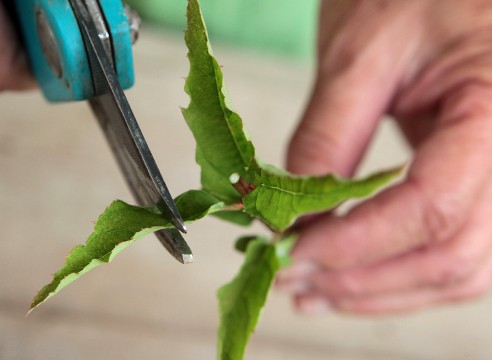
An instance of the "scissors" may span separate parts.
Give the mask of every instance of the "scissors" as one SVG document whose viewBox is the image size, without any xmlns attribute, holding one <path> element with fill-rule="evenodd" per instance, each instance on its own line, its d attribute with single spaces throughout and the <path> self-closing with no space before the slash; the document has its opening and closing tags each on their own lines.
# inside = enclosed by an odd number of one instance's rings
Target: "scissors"
<svg viewBox="0 0 492 360">
<path fill-rule="evenodd" d="M 100 125 L 126 181 L 138 204 L 156 209 L 172 222 L 175 228 L 155 232 L 157 237 L 172 256 L 182 263 L 191 263 L 193 259 L 192 252 L 180 232 L 186 233 L 186 227 L 161 174 L 123 91 L 133 86 L 134 80 L 132 45 L 138 34 L 138 16 L 122 4 L 121 0 L 14 0 L 18 21 L 33 72 L 46 99 L 51 102 L 59 102 L 87 100 Z"/>
</svg>

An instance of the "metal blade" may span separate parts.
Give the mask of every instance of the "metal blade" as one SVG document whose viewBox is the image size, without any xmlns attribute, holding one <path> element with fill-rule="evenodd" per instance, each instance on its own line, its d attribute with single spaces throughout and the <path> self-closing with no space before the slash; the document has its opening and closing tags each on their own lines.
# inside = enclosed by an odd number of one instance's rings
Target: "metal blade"
<svg viewBox="0 0 492 360">
<path fill-rule="evenodd" d="M 113 100 L 111 94 L 105 94 L 90 100 L 90 105 L 98 120 L 106 136 L 125 178 L 137 201 L 141 205 L 149 205 L 145 197 L 148 193 L 147 188 L 154 186 L 148 179 L 139 175 L 138 164 L 137 165 L 126 148 L 118 145 L 121 134 L 117 128 L 115 128 L 111 122 L 114 117 L 116 112 Z M 191 250 L 179 231 L 171 229 L 172 230 L 162 230 L 155 233 L 159 240 L 172 256 L 182 263 L 191 263 L 193 258 Z"/>
<path fill-rule="evenodd" d="M 97 96 L 89 101 L 91 107 L 103 130 L 120 167 L 133 194 L 140 205 L 153 205 L 169 219 L 180 230 L 186 233 L 186 228 L 149 149 L 128 102 L 119 83 L 109 57 L 98 35 L 98 31 L 87 8 L 82 0 L 69 0 L 71 4 L 83 36 L 93 75 L 95 89 Z M 184 263 L 191 262 L 192 256 L 190 249 L 181 235 L 178 231 L 171 231 L 167 232 L 164 230 L 156 233 L 159 239 L 170 253 L 179 261 Z"/>
</svg>

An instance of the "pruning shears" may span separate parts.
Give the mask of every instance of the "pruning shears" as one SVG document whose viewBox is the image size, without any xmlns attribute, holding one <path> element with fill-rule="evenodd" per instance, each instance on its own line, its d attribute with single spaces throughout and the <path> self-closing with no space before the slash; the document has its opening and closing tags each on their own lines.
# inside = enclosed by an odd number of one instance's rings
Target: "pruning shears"
<svg viewBox="0 0 492 360">
<path fill-rule="evenodd" d="M 46 99 L 51 102 L 59 102 L 87 100 L 103 131 L 122 172 L 138 204 L 144 206 L 152 206 L 164 215 L 176 228 L 158 231 L 156 235 L 172 256 L 182 263 L 192 262 L 192 253 L 179 231 L 186 233 L 186 227 L 161 174 L 123 91 L 133 86 L 134 80 L 132 45 L 138 34 L 138 16 L 118 0 L 14 0 L 16 12 L 32 70 Z"/>
</svg>

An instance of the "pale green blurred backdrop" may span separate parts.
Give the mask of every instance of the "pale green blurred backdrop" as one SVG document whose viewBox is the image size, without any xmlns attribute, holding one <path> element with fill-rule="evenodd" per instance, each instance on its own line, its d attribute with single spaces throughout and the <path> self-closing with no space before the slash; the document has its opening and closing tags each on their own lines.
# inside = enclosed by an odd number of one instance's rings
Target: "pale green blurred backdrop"
<svg viewBox="0 0 492 360">
<path fill-rule="evenodd" d="M 201 4 L 210 36 L 212 40 L 269 52 L 307 60 L 311 59 L 314 52 L 314 47 L 317 17 L 318 0 L 202 0 Z M 128 0 L 127 2 L 146 20 L 180 31 L 185 30 L 185 16 L 186 0 Z"/>
</svg>

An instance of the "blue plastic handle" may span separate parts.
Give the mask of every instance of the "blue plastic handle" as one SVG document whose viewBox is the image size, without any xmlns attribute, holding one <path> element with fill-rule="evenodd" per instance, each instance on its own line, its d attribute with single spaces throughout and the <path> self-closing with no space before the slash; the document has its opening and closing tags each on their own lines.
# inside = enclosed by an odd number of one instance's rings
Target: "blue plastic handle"
<svg viewBox="0 0 492 360">
<path fill-rule="evenodd" d="M 45 97 L 51 102 L 85 100 L 94 97 L 94 92 L 90 67 L 82 36 L 68 0 L 15 0 L 16 7 L 26 48 L 32 69 Z M 132 47 L 129 23 L 121 0 L 100 0 L 100 4 L 106 20 L 111 35 L 116 72 L 121 85 L 123 89 L 130 88 L 134 82 Z M 40 40 L 40 28 L 43 33 L 44 41 Z M 46 41 L 48 31 L 50 41 Z"/>
</svg>

